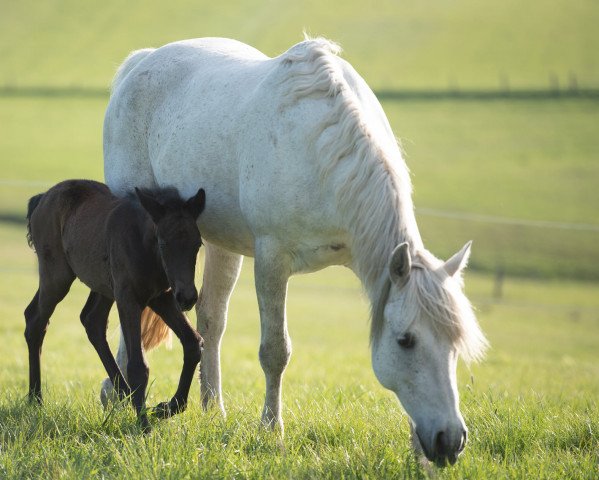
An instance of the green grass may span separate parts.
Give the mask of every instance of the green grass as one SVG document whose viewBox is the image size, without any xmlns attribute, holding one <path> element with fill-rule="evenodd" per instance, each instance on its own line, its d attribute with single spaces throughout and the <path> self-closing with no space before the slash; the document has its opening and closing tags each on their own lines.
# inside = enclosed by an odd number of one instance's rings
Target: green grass
<svg viewBox="0 0 599 480">
<path fill-rule="evenodd" d="M 27 362 L 22 311 L 34 292 L 36 283 L 34 254 L 25 245 L 23 227 L 0 227 L 1 254 L 0 301 L 2 352 L 0 360 L 0 478 L 82 478 L 97 476 L 105 478 L 282 478 L 423 478 L 427 475 L 410 452 L 407 420 L 396 400 L 378 384 L 369 364 L 367 306 L 356 279 L 344 268 L 330 268 L 316 274 L 292 278 L 289 290 L 288 314 L 294 352 L 285 376 L 284 393 L 286 432 L 283 440 L 259 428 L 264 383 L 257 356 L 259 337 L 258 310 L 253 287 L 251 258 L 247 260 L 232 300 L 228 328 L 223 345 L 223 382 L 228 418 L 200 411 L 198 385 L 193 385 L 189 409 L 179 417 L 156 423 L 150 436 L 139 434 L 132 409 L 103 412 L 97 392 L 105 373 L 77 318 L 88 292 L 78 283 L 54 314 L 44 345 L 42 372 L 46 402 L 40 409 L 24 401 L 27 385 Z M 469 446 L 456 466 L 438 472 L 438 478 L 595 478 L 598 460 L 599 396 L 597 349 L 599 342 L 599 291 L 597 285 L 574 282 L 537 282 L 507 278 L 501 301 L 492 300 L 493 278 L 469 272 L 466 277 L 467 289 L 492 346 L 484 363 L 458 367 L 462 410 L 470 430 Z M 177 344 L 171 351 L 161 348 L 151 354 L 150 406 L 166 399 L 175 391 L 182 352 Z M 114 347 L 118 339 L 114 311 L 108 336 Z"/>
<path fill-rule="evenodd" d="M 506 77 L 511 88 L 547 88 L 553 75 L 561 87 L 568 87 L 574 74 L 578 87 L 597 87 L 599 83 L 599 64 L 595 61 L 599 44 L 599 5 L 591 0 L 574 1 L 554 0 L 526 2 L 511 0 L 491 4 L 470 0 L 426 2 L 385 0 L 370 4 L 357 0 L 326 2 L 311 0 L 278 0 L 274 1 L 242 0 L 219 2 L 183 0 L 142 2 L 138 0 L 124 3 L 112 0 L 93 7 L 74 0 L 61 0 L 8 2 L 4 0 L 0 20 L 0 84 L 22 86 L 107 86 L 116 67 L 131 49 L 156 46 L 180 39 L 207 36 L 228 36 L 256 46 L 270 55 L 277 55 L 301 39 L 302 29 L 340 41 L 348 57 L 374 88 L 498 88 Z"/>
</svg>

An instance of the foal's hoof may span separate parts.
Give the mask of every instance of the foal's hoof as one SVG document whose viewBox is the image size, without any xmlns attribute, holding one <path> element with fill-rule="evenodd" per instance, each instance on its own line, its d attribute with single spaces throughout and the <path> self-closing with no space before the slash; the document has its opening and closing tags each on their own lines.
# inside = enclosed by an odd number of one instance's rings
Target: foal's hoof
<svg viewBox="0 0 599 480">
<path fill-rule="evenodd" d="M 43 401 L 42 400 L 42 396 L 41 392 L 34 392 L 30 391 L 27 397 L 30 404 L 38 405 L 42 405 Z"/>
<path fill-rule="evenodd" d="M 152 429 L 152 428 L 148 419 L 147 416 L 143 416 L 138 419 L 138 422 L 141 428 L 143 434 L 147 434 L 151 433 Z"/>
<path fill-rule="evenodd" d="M 171 402 L 162 402 L 153 408 L 152 413 L 157 417 L 163 419 L 168 418 L 184 411 L 186 407 L 186 404 L 181 404 L 174 400 L 169 401 Z"/>
</svg>

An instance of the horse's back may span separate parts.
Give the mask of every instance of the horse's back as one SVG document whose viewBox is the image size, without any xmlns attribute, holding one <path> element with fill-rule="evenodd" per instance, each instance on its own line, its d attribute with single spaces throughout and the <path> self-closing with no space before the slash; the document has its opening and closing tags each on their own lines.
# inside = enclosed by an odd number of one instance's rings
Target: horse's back
<svg viewBox="0 0 599 480">
<path fill-rule="evenodd" d="M 326 84 L 323 91 L 311 89 L 314 82 L 327 84 L 329 72 L 341 77 L 354 74 L 338 58 L 328 42 L 317 40 L 297 44 L 278 57 L 270 58 L 239 42 L 223 39 L 197 39 L 169 44 L 144 56 L 115 89 L 106 114 L 104 140 L 106 180 L 112 191 L 120 196 L 136 186 L 161 187 L 173 185 L 184 195 L 192 195 L 200 185 L 205 189 L 207 198 L 206 209 L 200 219 L 202 234 L 209 241 L 235 252 L 252 255 L 257 236 L 271 235 L 292 239 L 287 249 L 296 248 L 291 243 L 310 243 L 304 247 L 313 251 L 327 244 L 341 244 L 345 242 L 331 189 L 322 186 L 316 140 L 330 124 L 331 97 Z M 299 78 L 295 92 L 287 81 L 295 75 Z"/>
</svg>

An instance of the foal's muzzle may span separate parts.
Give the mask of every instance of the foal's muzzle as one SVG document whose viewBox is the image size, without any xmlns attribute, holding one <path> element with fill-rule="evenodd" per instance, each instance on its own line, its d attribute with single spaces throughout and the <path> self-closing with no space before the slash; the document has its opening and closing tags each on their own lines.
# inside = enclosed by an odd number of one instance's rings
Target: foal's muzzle
<svg viewBox="0 0 599 480">
<path fill-rule="evenodd" d="M 182 311 L 187 311 L 191 309 L 196 303 L 198 299 L 198 293 L 194 286 L 194 289 L 179 290 L 176 292 L 175 297 L 178 304 Z"/>
</svg>

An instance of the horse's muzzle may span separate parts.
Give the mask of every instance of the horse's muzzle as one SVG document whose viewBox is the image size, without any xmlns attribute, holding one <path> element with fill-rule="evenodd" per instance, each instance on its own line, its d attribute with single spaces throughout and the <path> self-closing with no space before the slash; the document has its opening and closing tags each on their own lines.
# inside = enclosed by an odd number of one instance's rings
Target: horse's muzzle
<svg viewBox="0 0 599 480">
<path fill-rule="evenodd" d="M 460 454 L 464 449 L 467 441 L 467 430 L 463 429 L 457 432 L 443 431 L 439 431 L 435 433 L 431 443 L 423 442 L 418 430 L 416 429 L 417 436 L 423 451 L 428 460 L 434 462 L 437 466 L 442 467 L 455 464 Z"/>
</svg>

